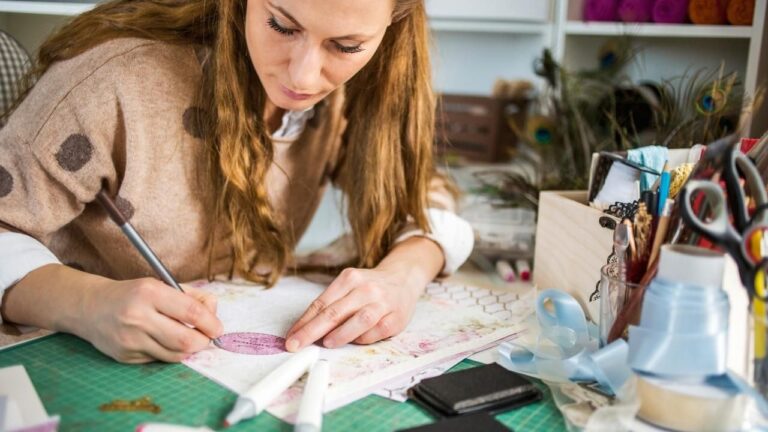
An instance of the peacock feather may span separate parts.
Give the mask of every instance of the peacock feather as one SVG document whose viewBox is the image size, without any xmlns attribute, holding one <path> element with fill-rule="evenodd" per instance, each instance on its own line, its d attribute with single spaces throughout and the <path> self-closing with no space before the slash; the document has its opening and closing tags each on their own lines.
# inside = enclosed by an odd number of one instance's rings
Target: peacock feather
<svg viewBox="0 0 768 432">
<path fill-rule="evenodd" d="M 529 142 L 537 146 L 552 146 L 556 140 L 557 133 L 554 120 L 548 117 L 541 115 L 535 115 L 527 121 L 527 131 L 526 135 Z"/>
<path fill-rule="evenodd" d="M 710 89 L 704 89 L 694 102 L 696 110 L 699 114 L 706 116 L 711 116 L 720 113 L 725 107 L 727 103 L 728 93 L 723 89 L 718 87 L 714 87 Z"/>
</svg>

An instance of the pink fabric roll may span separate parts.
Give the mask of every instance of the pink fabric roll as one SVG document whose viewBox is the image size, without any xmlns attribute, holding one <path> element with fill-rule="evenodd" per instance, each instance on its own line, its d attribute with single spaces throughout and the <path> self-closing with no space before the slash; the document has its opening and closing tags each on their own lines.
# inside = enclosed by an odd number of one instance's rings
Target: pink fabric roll
<svg viewBox="0 0 768 432">
<path fill-rule="evenodd" d="M 688 16 L 688 0 L 656 0 L 653 8 L 652 15 L 653 21 L 657 23 L 678 24 L 687 22 Z"/>
<path fill-rule="evenodd" d="M 587 0 L 584 9 L 584 19 L 587 21 L 618 21 L 618 0 Z"/>
<path fill-rule="evenodd" d="M 618 7 L 618 14 L 621 20 L 625 22 L 647 22 L 651 20 L 652 15 L 652 11 L 654 4 L 654 0 L 621 0 L 621 1 Z"/>
</svg>

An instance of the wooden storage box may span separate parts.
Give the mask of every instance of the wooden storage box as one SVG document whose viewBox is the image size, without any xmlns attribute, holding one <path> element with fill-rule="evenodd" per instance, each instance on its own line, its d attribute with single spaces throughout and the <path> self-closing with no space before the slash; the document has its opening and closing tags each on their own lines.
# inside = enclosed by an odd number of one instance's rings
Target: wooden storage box
<svg viewBox="0 0 768 432">
<path fill-rule="evenodd" d="M 442 155 L 457 155 L 474 161 L 493 162 L 508 160 L 511 152 L 518 139 L 509 124 L 509 119 L 519 125 L 524 124 L 527 101 L 478 96 L 449 94 L 442 94 L 438 101 L 436 116 L 436 144 L 438 152 Z"/>
<path fill-rule="evenodd" d="M 596 319 L 598 315 L 599 301 L 594 294 L 600 279 L 600 268 L 607 263 L 613 247 L 613 229 L 617 220 L 587 205 L 587 191 L 545 191 L 540 193 L 535 252 L 534 282 L 539 289 L 555 288 L 563 290 L 571 294 L 577 299 L 592 318 Z"/>
</svg>

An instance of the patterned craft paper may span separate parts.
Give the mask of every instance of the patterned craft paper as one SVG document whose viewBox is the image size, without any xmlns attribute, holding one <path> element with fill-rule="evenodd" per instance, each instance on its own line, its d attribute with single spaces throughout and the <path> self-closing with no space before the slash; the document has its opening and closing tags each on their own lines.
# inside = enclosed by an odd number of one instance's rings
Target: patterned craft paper
<svg viewBox="0 0 768 432">
<path fill-rule="evenodd" d="M 429 296 L 453 301 L 464 307 L 479 310 L 490 314 L 511 324 L 525 322 L 533 313 L 533 307 L 536 291 L 533 287 L 528 287 L 521 290 L 511 291 L 492 290 L 465 285 L 434 283 L 427 287 L 427 292 Z M 388 383 L 374 393 L 399 402 L 404 402 L 407 398 L 407 390 L 414 385 L 425 379 L 440 375 L 473 353 L 465 352 L 420 370 L 408 378 Z M 498 340 L 486 350 L 471 356 L 471 359 L 485 363 L 495 362 L 497 352 Z M 520 336 L 522 331 L 507 337 L 503 341 L 510 341 Z"/>
<path fill-rule="evenodd" d="M 402 381 L 426 369 L 462 354 L 467 355 L 520 331 L 518 320 L 502 320 L 474 307 L 458 305 L 451 299 L 425 295 L 417 304 L 414 316 L 405 331 L 390 339 L 368 346 L 350 345 L 339 348 L 321 350 L 321 358 L 329 359 L 331 371 L 331 384 L 326 395 L 326 410 L 331 410 L 385 387 L 387 383 Z M 218 314 L 224 325 L 225 332 L 258 332 L 282 337 L 325 287 L 299 278 L 288 277 L 282 279 L 274 288 L 266 289 L 256 285 L 227 282 L 202 283 L 197 286 L 218 296 Z M 229 352 L 212 346 L 183 362 L 188 366 L 237 393 L 242 393 L 287 359 L 292 354 L 248 355 Z M 267 410 L 274 415 L 290 422 L 297 410 L 303 384 L 303 378 L 281 395 Z"/>
</svg>

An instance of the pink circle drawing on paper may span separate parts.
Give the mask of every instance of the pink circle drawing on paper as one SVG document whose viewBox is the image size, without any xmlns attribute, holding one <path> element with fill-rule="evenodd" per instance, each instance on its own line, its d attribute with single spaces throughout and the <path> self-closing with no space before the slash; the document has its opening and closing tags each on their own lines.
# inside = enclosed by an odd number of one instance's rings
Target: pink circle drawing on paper
<svg viewBox="0 0 768 432">
<path fill-rule="evenodd" d="M 250 332 L 236 332 L 225 334 L 215 340 L 215 345 L 222 349 L 235 353 L 253 355 L 272 355 L 286 352 L 285 348 L 285 338 L 267 334 Z"/>
</svg>

